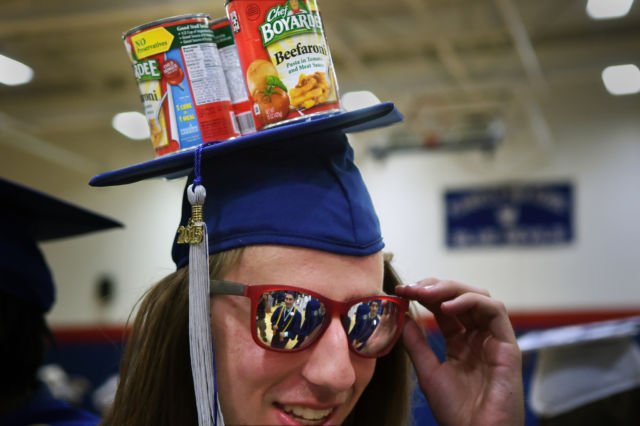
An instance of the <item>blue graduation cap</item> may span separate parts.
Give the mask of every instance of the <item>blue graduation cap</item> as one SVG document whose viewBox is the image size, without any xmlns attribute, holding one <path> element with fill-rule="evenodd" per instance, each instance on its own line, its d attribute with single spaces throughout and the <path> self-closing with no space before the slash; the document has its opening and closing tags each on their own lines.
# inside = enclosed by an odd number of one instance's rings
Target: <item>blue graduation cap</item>
<svg viewBox="0 0 640 426">
<path fill-rule="evenodd" d="M 189 266 L 189 320 L 190 348 L 196 401 L 200 425 L 224 424 L 218 406 L 209 318 L 209 294 L 208 255 L 234 248 L 262 244 L 290 245 L 347 255 L 364 256 L 380 251 L 384 245 L 377 216 L 367 189 L 354 162 L 353 151 L 347 140 L 346 133 L 384 127 L 402 120 L 402 116 L 391 103 L 381 103 L 373 106 L 329 115 L 315 116 L 223 142 L 208 143 L 192 150 L 175 153 L 139 164 L 96 176 L 89 183 L 95 187 L 125 184 L 156 177 L 169 177 L 189 175 L 177 238 L 173 245 L 172 256 L 178 267 Z"/>
<path fill-rule="evenodd" d="M 4 200 L 0 215 L 5 226 L 0 237 L 0 268 L 3 278 L 0 282 L 0 291 L 36 306 L 43 312 L 47 312 L 55 301 L 55 289 L 51 273 L 37 243 L 75 236 L 122 226 L 120 223 L 19 184 L 0 178 L 0 197 Z"/>
<path fill-rule="evenodd" d="M 198 149 L 179 152 L 121 169 L 104 173 L 94 177 L 89 184 L 95 186 L 108 186 L 126 184 L 150 178 L 183 176 L 189 174 L 188 186 L 194 181 L 206 188 L 206 199 L 203 216 L 207 226 L 209 253 L 215 253 L 237 247 L 259 244 L 278 244 L 299 246 L 350 255 L 367 255 L 381 250 L 383 246 L 378 220 L 366 187 L 354 162 L 353 151 L 344 134 L 387 126 L 403 119 L 393 104 L 388 102 L 352 111 L 317 117 L 276 127 L 231 140 L 203 145 Z M 188 263 L 188 246 L 175 243 L 172 252 L 173 258 L 178 268 Z M 185 193 L 180 227 L 187 227 L 191 215 L 191 206 Z"/>
</svg>

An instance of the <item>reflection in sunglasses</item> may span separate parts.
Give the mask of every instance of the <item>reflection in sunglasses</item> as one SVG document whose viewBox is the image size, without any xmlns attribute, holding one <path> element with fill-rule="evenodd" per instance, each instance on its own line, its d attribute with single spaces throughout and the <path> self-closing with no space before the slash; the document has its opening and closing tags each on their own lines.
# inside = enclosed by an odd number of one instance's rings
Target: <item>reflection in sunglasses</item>
<svg viewBox="0 0 640 426">
<path fill-rule="evenodd" d="M 211 281 L 210 294 L 229 294 L 250 297 L 255 314 L 252 333 L 256 343 L 265 348 L 277 351 L 298 351 L 309 347 L 320 338 L 329 325 L 334 315 L 339 315 L 351 350 L 360 355 L 368 357 L 382 356 L 390 350 L 399 336 L 408 304 L 407 300 L 393 296 L 366 297 L 344 302 L 338 302 L 301 288 L 279 285 L 247 285 L 225 281 Z"/>
</svg>

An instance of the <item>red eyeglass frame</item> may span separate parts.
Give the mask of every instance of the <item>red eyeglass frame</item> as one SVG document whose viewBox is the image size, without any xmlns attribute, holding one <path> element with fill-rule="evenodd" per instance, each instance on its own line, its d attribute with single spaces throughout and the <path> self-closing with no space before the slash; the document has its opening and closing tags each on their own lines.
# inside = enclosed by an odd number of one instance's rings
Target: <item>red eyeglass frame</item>
<svg viewBox="0 0 640 426">
<path fill-rule="evenodd" d="M 247 297 L 251 300 L 251 334 L 256 344 L 260 347 L 274 352 L 289 353 L 297 352 L 308 349 L 316 344 L 329 326 L 331 321 L 324 320 L 316 333 L 315 340 L 305 347 L 288 349 L 273 348 L 258 338 L 256 321 L 257 313 L 257 308 L 260 300 L 260 296 L 266 292 L 279 291 L 289 291 L 307 294 L 322 302 L 326 310 L 327 318 L 339 317 L 345 331 L 345 338 L 350 331 L 346 329 L 344 320 L 347 316 L 350 308 L 357 303 L 366 303 L 374 300 L 379 301 L 387 301 L 399 306 L 399 312 L 397 322 L 397 329 L 393 337 L 383 351 L 373 355 L 369 355 L 359 352 L 349 344 L 348 346 L 352 352 L 361 357 L 368 358 L 379 358 L 389 353 L 397 341 L 402 331 L 409 305 L 409 300 L 398 296 L 386 295 L 376 295 L 353 299 L 343 302 L 333 300 L 311 290 L 294 286 L 273 284 L 251 285 L 225 280 L 210 280 L 209 295 L 233 295 Z"/>
</svg>

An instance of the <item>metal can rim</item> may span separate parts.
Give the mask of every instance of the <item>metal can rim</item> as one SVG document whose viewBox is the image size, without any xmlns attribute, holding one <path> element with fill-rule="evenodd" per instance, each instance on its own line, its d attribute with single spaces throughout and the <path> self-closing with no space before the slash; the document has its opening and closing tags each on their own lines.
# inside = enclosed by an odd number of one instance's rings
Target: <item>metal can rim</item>
<svg viewBox="0 0 640 426">
<path fill-rule="evenodd" d="M 159 19 L 143 24 L 137 26 L 132 28 L 127 31 L 122 33 L 122 39 L 125 40 L 130 36 L 144 30 L 161 25 L 177 21 L 188 19 L 206 19 L 211 22 L 212 18 L 210 14 L 204 13 L 195 13 L 193 14 L 185 14 L 168 17 Z"/>
<path fill-rule="evenodd" d="M 222 17 L 218 18 L 212 20 L 211 25 L 212 26 L 219 23 L 223 22 L 227 21 L 226 22 L 230 24 L 228 17 L 224 16 L 226 17 Z"/>
</svg>

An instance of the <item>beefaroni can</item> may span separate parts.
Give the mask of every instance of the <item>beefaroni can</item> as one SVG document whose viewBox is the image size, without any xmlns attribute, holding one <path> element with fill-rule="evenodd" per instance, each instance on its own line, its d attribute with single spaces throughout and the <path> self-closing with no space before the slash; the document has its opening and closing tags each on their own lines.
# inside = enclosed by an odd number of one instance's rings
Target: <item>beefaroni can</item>
<svg viewBox="0 0 640 426">
<path fill-rule="evenodd" d="M 231 0 L 226 3 L 227 12 L 233 31 L 248 91 L 253 103 L 253 112 L 258 129 L 302 118 L 313 114 L 334 112 L 340 109 L 337 83 L 329 49 L 325 37 L 321 18 L 315 0 Z"/>
<path fill-rule="evenodd" d="M 214 40 L 219 51 L 226 80 L 230 93 L 232 105 L 236 120 L 241 134 L 244 135 L 256 132 L 255 122 L 252 113 L 252 103 L 247 91 L 237 49 L 234 40 L 229 20 L 225 17 L 214 20 L 211 26 L 214 34 Z"/>
<path fill-rule="evenodd" d="M 194 147 L 206 142 L 222 141 L 239 135 L 233 114 L 229 92 L 226 82 L 219 53 L 213 39 L 210 16 L 203 14 L 194 14 L 167 18 L 136 27 L 123 34 L 124 43 L 133 65 L 151 135 L 151 140 L 157 156 Z"/>
</svg>

